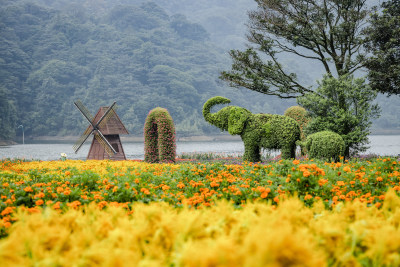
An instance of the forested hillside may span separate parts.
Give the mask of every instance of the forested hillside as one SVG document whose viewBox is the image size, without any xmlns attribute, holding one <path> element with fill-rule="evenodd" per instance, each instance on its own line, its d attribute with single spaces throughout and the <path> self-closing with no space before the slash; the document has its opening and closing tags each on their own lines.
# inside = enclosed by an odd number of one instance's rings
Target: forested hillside
<svg viewBox="0 0 400 267">
<path fill-rule="evenodd" d="M 26 136 L 57 135 L 78 135 L 88 125 L 72 103 L 79 98 L 94 114 L 99 107 L 117 101 L 119 108 L 117 112 L 132 135 L 141 135 L 146 115 L 152 108 L 160 106 L 168 109 L 175 122 L 178 136 L 217 133 L 216 129 L 205 122 L 201 113 L 202 104 L 212 96 L 221 95 L 232 99 L 233 104 L 245 107 L 253 112 L 282 113 L 287 107 L 295 104 L 295 100 L 289 101 L 247 91 L 230 88 L 218 79 L 220 71 L 230 68 L 229 49 L 244 47 L 247 9 L 256 7 L 253 0 L 221 1 L 203 0 L 195 1 L 173 0 L 160 0 L 153 2 L 138 0 L 2 0 L 0 8 L 0 112 L 0 139 L 13 139 L 20 124 L 24 126 Z M 393 97 L 389 98 L 382 97 L 383 114 L 375 126 L 393 129 L 400 129 L 400 98 Z M 309 64 L 286 59 L 287 65 L 298 70 L 308 70 L 300 76 L 311 83 L 318 78 Z"/>
<path fill-rule="evenodd" d="M 61 10 L 25 1 L 7 1 L 1 6 L 0 77 L 2 91 L 10 110 L 17 110 L 14 125 L 24 125 L 27 136 L 53 135 L 77 135 L 87 124 L 73 105 L 74 100 L 81 99 L 94 114 L 100 105 L 108 105 L 116 100 L 119 107 L 118 113 L 130 132 L 134 134 L 142 134 L 145 117 L 152 108 L 159 106 L 167 108 L 175 121 L 177 131 L 180 135 L 203 134 L 216 130 L 204 122 L 201 113 L 202 104 L 210 97 L 216 95 L 222 95 L 241 100 L 237 104 L 246 105 L 256 111 L 274 112 L 280 106 L 279 101 L 268 103 L 253 93 L 229 89 L 218 80 L 219 72 L 228 66 L 229 61 L 224 50 L 218 48 L 209 41 L 209 34 L 201 25 L 191 22 L 183 15 L 169 15 L 162 8 L 151 2 L 137 5 L 117 5 L 97 14 L 88 6 L 67 5 Z"/>
</svg>

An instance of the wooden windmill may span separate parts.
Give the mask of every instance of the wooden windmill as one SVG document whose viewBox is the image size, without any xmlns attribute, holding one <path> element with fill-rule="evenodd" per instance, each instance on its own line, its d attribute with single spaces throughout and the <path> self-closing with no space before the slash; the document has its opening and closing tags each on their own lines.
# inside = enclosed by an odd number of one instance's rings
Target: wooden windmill
<svg viewBox="0 0 400 267">
<path fill-rule="evenodd" d="M 101 107 L 98 111 L 94 118 L 79 99 L 74 104 L 89 122 L 90 124 L 73 147 L 76 154 L 92 133 L 94 137 L 88 154 L 87 159 L 95 159 L 100 160 L 104 159 L 119 160 L 126 160 L 125 154 L 122 145 L 119 134 L 128 134 L 128 132 L 115 111 L 115 102 L 109 107 Z"/>
</svg>

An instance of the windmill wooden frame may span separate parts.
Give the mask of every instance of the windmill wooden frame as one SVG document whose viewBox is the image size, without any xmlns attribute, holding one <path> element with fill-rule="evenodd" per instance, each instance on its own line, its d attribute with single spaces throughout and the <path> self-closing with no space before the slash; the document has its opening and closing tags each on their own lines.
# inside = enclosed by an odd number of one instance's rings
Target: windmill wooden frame
<svg viewBox="0 0 400 267">
<path fill-rule="evenodd" d="M 94 136 L 87 158 L 88 159 L 93 159 L 100 160 L 104 159 L 117 160 L 126 160 L 126 158 L 119 135 L 122 134 L 129 134 L 115 111 L 116 101 L 110 107 L 100 107 L 94 118 L 82 103 L 80 100 L 73 103 L 89 122 L 90 124 L 78 140 L 73 147 L 76 154 L 91 134 Z"/>
</svg>

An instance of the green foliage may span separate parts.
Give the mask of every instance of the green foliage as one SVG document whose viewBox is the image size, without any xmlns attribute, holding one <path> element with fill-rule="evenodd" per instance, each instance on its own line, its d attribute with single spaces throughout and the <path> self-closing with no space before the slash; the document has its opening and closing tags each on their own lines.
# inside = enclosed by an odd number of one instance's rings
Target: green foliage
<svg viewBox="0 0 400 267">
<path fill-rule="evenodd" d="M 396 0 L 394 1 L 386 1 L 381 4 L 382 12 L 377 12 L 373 13 L 370 19 L 370 25 L 366 30 L 367 40 L 366 47 L 368 52 L 372 53 L 371 57 L 367 58 L 366 65 L 369 71 L 368 79 L 369 79 L 371 87 L 382 93 L 395 94 L 400 95 L 400 29 L 400 2 Z"/>
<path fill-rule="evenodd" d="M 163 105 L 179 121 L 178 130 L 181 134 L 194 133 L 201 134 L 205 131 L 209 130 L 200 113 L 201 108 L 200 99 L 210 97 L 209 88 L 214 88 L 218 91 L 224 91 L 223 87 L 216 84 L 214 75 L 227 60 L 204 38 L 197 39 L 193 36 L 179 35 L 170 24 L 174 19 L 167 14 L 165 10 L 153 3 L 134 3 L 117 6 L 107 2 L 107 8 L 98 13 L 91 10 L 96 4 L 83 1 L 52 1 L 48 4 L 61 9 L 55 9 L 23 0 L 7 1 L 0 8 L 0 23 L 2 27 L 0 38 L 0 84 L 7 92 L 7 99 L 14 104 L 17 124 L 24 124 L 26 136 L 53 135 L 76 135 L 85 127 L 73 105 L 73 100 L 82 99 L 93 114 L 100 105 L 107 105 L 111 99 L 118 102 L 122 121 L 129 121 L 126 126 L 130 133 L 140 135 L 148 110 Z M 184 22 L 198 32 L 205 31 L 200 25 L 188 21 Z M 192 118 L 187 118 L 187 114 L 192 114 Z"/>
<path fill-rule="evenodd" d="M 151 163 L 162 162 L 167 163 L 171 162 L 175 162 L 176 153 L 175 130 L 174 123 L 172 118 L 166 109 L 158 107 L 150 111 L 146 119 L 144 127 L 145 149 L 145 161 Z"/>
<path fill-rule="evenodd" d="M 292 106 L 285 110 L 284 115 L 289 117 L 295 120 L 298 124 L 300 128 L 301 134 L 301 140 L 304 141 L 305 139 L 304 129 L 307 125 L 310 120 L 309 114 L 308 114 L 307 110 L 300 106 Z"/>
<path fill-rule="evenodd" d="M 289 117 L 295 120 L 298 124 L 300 128 L 300 137 L 301 141 L 305 141 L 306 136 L 305 135 L 304 130 L 310 120 L 309 114 L 308 113 L 303 107 L 299 106 L 292 106 L 285 110 L 284 115 Z M 305 146 L 301 148 L 302 155 L 306 154 Z"/>
<path fill-rule="evenodd" d="M 220 78 L 229 82 L 231 86 L 242 87 L 269 95 L 273 95 L 285 98 L 292 98 L 314 91 L 308 86 L 300 83 L 295 73 L 291 73 L 281 62 L 281 53 L 283 52 L 300 59 L 310 59 L 322 64 L 326 73 L 342 75 L 352 73 L 361 67 L 363 56 L 360 49 L 364 42 L 359 30 L 363 24 L 368 13 L 368 8 L 365 0 L 341 1 L 333 0 L 321 1 L 313 0 L 309 1 L 273 0 L 257 1 L 258 7 L 255 11 L 249 12 L 249 30 L 248 39 L 252 46 L 245 51 L 231 50 L 230 55 L 233 61 L 231 70 L 222 72 Z"/>
<path fill-rule="evenodd" d="M 346 157 L 366 150 L 368 142 L 368 136 L 370 133 L 371 119 L 379 117 L 380 110 L 378 105 L 373 103 L 376 97 L 377 93 L 366 84 L 364 79 L 359 78 L 355 79 L 351 76 L 343 76 L 338 79 L 329 76 L 325 76 L 315 93 L 311 93 L 298 98 L 298 103 L 308 111 L 312 119 L 308 124 L 305 130 L 307 135 L 325 130 L 329 130 L 339 134 L 343 139 L 345 143 L 345 151 L 344 156 Z"/>
<path fill-rule="evenodd" d="M 231 135 L 235 135 L 240 134 L 244 131 L 245 124 L 251 114 L 248 110 L 238 107 L 233 107 L 230 109 L 230 113 L 228 119 L 228 131 Z"/>
<path fill-rule="evenodd" d="M 179 36 L 193 40 L 197 40 L 200 41 L 205 40 L 209 38 L 208 34 L 204 28 L 198 24 L 189 22 L 184 15 L 174 15 L 173 17 L 172 15 L 171 27 L 177 32 Z"/>
<path fill-rule="evenodd" d="M 308 154 L 309 158 L 313 159 L 330 160 L 338 161 L 341 158 L 339 157 L 344 155 L 345 145 L 343 138 L 339 134 L 329 131 L 321 131 L 307 136 L 306 142 L 302 142 L 302 145 L 306 147 Z"/>
<path fill-rule="evenodd" d="M 8 98 L 6 90 L 0 86 L 0 140 L 11 140 L 15 137 L 16 125 L 16 110 L 14 104 Z"/>
<path fill-rule="evenodd" d="M 219 104 L 229 104 L 231 101 L 225 97 L 217 96 L 208 100 L 203 106 L 202 112 L 203 114 L 204 119 L 211 124 L 219 128 L 223 131 L 228 131 L 228 123 L 230 114 L 231 106 L 225 107 L 218 112 L 218 114 L 214 114 L 210 112 L 212 107 Z"/>
<path fill-rule="evenodd" d="M 203 115 L 206 121 L 210 123 L 224 131 L 228 131 L 231 135 L 240 135 L 244 143 L 245 151 L 243 156 L 243 160 L 253 162 L 257 162 L 261 161 L 260 152 L 261 148 L 270 149 L 281 149 L 282 154 L 282 158 L 294 158 L 296 145 L 295 143 L 300 137 L 300 129 L 296 121 L 289 117 L 275 114 L 253 114 L 246 109 L 240 107 L 232 106 L 225 107 L 214 113 L 210 113 L 211 109 L 214 105 L 231 103 L 229 99 L 220 96 L 216 96 L 208 100 L 203 107 Z"/>
</svg>

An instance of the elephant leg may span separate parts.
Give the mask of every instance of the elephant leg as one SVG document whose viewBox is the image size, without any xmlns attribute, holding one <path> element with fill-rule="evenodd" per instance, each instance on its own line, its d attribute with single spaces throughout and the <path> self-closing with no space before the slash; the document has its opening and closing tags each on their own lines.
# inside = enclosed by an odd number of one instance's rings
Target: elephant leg
<svg viewBox="0 0 400 267">
<path fill-rule="evenodd" d="M 290 144 L 291 145 L 287 145 L 283 147 L 282 146 L 281 153 L 281 158 L 284 159 L 288 159 L 295 158 L 296 149 L 296 145 Z"/>
<path fill-rule="evenodd" d="M 252 162 L 259 162 L 261 161 L 260 150 L 260 146 L 257 144 L 251 144 L 244 142 L 245 150 L 243 157 L 244 162 L 245 161 Z"/>
</svg>

